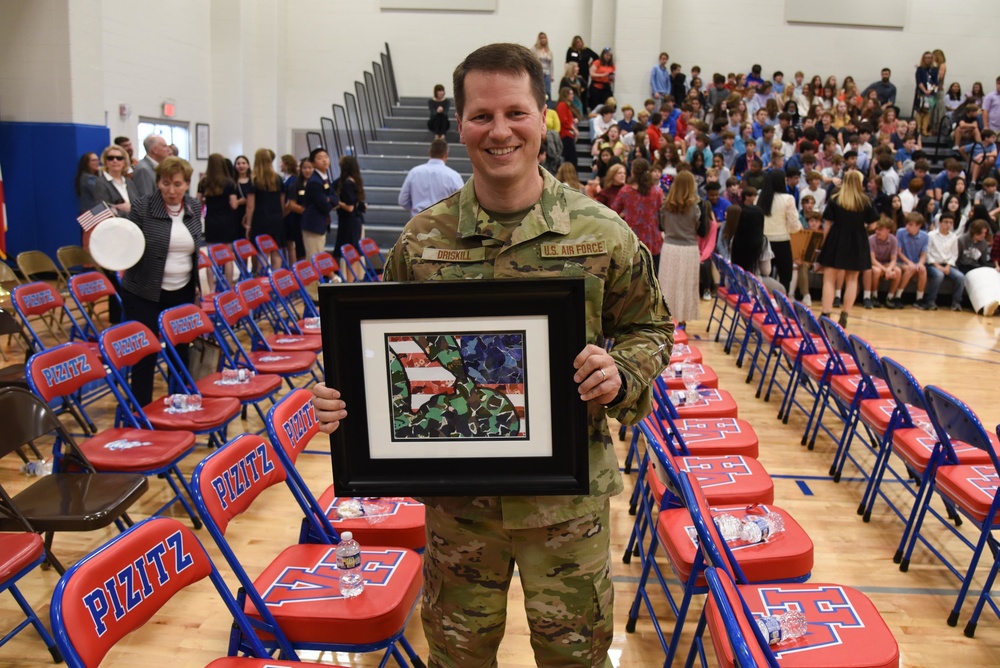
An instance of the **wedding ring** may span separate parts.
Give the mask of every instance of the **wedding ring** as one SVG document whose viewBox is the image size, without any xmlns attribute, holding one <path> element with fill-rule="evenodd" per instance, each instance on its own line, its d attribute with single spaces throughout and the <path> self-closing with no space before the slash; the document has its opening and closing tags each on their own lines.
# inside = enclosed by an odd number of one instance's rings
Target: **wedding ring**
<svg viewBox="0 0 1000 668">
<path fill-rule="evenodd" d="M 603 380 L 605 381 L 607 380 L 607 376 L 603 368 L 600 368 L 599 370 L 602 374 Z"/>
</svg>

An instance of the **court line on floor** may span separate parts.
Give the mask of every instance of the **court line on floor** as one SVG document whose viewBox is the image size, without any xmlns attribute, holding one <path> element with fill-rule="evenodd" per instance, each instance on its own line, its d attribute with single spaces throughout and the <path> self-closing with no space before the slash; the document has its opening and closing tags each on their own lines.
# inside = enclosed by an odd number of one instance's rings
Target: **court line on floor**
<svg viewBox="0 0 1000 668">
<path fill-rule="evenodd" d="M 866 319 L 866 321 L 874 324 L 906 331 L 914 332 L 945 340 L 970 346 L 995 353 L 1000 354 L 1000 350 L 996 348 L 966 341 L 966 340 L 946 336 L 929 331 L 890 323 L 874 319 Z"/>
<path fill-rule="evenodd" d="M 898 595 L 942 596 L 957 597 L 959 589 L 915 587 L 864 586 L 850 585 L 855 589 L 867 594 Z M 641 578 L 637 576 L 625 575 L 617 575 L 612 578 L 613 582 L 625 584 L 638 584 Z M 981 590 L 970 590 L 966 596 L 974 600 L 981 594 Z M 680 585 L 679 581 L 674 578 L 667 578 L 667 584 Z"/>
<path fill-rule="evenodd" d="M 968 361 L 980 362 L 997 365 L 1000 365 L 1000 361 L 989 360 L 985 359 L 978 359 L 965 355 L 959 355 L 930 351 L 901 348 L 880 348 L 880 352 L 899 352 L 911 354 L 926 355 L 957 359 Z M 977 344 L 968 344 L 972 346 Z"/>
</svg>

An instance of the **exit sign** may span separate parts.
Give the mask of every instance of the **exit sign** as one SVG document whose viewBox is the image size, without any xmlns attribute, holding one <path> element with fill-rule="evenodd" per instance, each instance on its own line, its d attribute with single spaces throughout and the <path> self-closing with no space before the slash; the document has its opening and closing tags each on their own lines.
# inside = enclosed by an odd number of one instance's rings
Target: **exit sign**
<svg viewBox="0 0 1000 668">
<path fill-rule="evenodd" d="M 170 118 L 175 115 L 175 107 L 174 103 L 164 102 L 162 106 L 162 115 L 165 117 Z"/>
</svg>

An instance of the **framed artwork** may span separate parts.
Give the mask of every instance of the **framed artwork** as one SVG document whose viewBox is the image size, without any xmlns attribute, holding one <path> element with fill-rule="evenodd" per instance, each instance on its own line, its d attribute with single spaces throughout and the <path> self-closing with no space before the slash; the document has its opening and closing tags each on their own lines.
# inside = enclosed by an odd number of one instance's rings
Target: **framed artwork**
<svg viewBox="0 0 1000 668">
<path fill-rule="evenodd" d="M 208 160 L 210 153 L 210 127 L 208 124 L 196 123 L 196 159 L 201 160 Z"/>
<path fill-rule="evenodd" d="M 331 437 L 333 474 L 337 494 L 359 496 L 425 496 L 582 494 L 589 491 L 587 411 L 573 380 L 573 360 L 585 344 L 585 304 L 583 279 L 435 281 L 419 283 L 352 283 L 321 286 L 319 294 L 327 385 L 339 389 L 350 414 Z"/>
</svg>

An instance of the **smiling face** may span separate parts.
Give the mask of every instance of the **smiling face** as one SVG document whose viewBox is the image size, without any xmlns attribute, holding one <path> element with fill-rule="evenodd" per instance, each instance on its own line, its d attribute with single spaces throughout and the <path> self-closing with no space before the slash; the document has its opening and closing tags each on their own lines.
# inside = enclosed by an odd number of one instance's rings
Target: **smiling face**
<svg viewBox="0 0 1000 668">
<path fill-rule="evenodd" d="M 533 95 L 528 74 L 514 75 L 500 72 L 472 71 L 465 76 L 465 104 L 458 125 L 461 140 L 466 146 L 478 186 L 488 189 L 497 188 L 527 188 L 539 179 L 537 157 L 545 130 L 544 116 Z"/>
<path fill-rule="evenodd" d="M 250 167 L 249 161 L 242 157 L 240 157 L 235 161 L 234 166 L 239 176 L 245 176 Z"/>
</svg>

